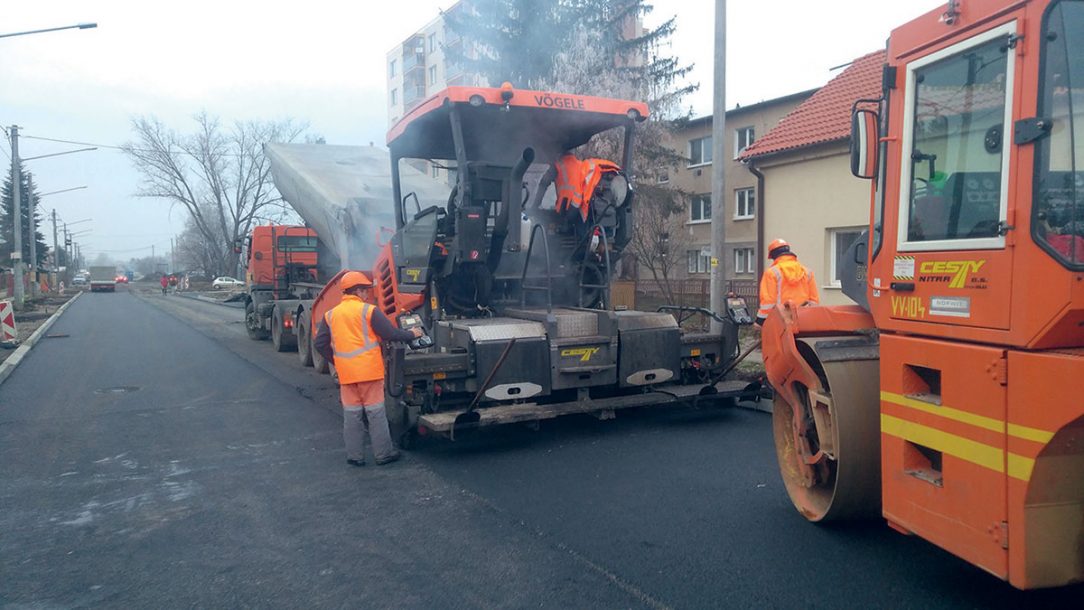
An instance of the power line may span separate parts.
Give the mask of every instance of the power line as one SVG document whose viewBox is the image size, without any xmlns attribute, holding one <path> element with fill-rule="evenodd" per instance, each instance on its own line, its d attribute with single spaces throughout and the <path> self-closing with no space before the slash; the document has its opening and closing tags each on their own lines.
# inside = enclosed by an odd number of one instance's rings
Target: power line
<svg viewBox="0 0 1084 610">
<path fill-rule="evenodd" d="M 59 143 L 87 146 L 91 146 L 124 152 L 131 151 L 151 154 L 163 152 L 157 149 L 134 148 L 128 148 L 123 146 L 111 145 L 90 142 L 69 140 L 36 136 L 28 135 L 21 135 L 20 138 Z M 234 153 L 219 153 L 223 156 L 241 158 L 245 155 Z M 165 150 L 170 154 L 179 154 L 190 155 L 188 151 Z"/>
<path fill-rule="evenodd" d="M 43 137 L 28 135 L 22 135 L 21 138 L 58 143 L 88 146 L 115 150 L 123 153 L 126 149 L 121 146 L 87 142 L 69 140 Z M 131 149 L 138 152 L 158 152 L 150 149 L 135 149 Z"/>
</svg>

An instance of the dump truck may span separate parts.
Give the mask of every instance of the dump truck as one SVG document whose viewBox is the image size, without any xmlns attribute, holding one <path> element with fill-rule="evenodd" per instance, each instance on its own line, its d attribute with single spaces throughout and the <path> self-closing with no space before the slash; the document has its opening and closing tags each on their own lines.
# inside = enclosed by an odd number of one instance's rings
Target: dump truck
<svg viewBox="0 0 1084 610">
<path fill-rule="evenodd" d="M 91 266 L 89 271 L 90 277 L 90 288 L 92 292 L 105 291 L 114 292 L 116 288 L 116 269 L 112 266 Z"/>
<path fill-rule="evenodd" d="M 395 231 L 372 267 L 376 305 L 403 328 L 422 327 L 431 346 L 390 344 L 385 351 L 388 366 L 387 411 L 394 433 L 405 444 L 417 433 L 453 438 L 489 425 L 532 423 L 568 414 L 589 413 L 606 420 L 623 408 L 669 405 L 729 405 L 740 399 L 758 399 L 765 390 L 761 384 L 723 379 L 738 356 L 738 326 L 752 321 L 741 299 L 731 300 L 728 312 L 681 308 L 670 311 L 617 310 L 611 304 L 610 285 L 634 232 L 636 197 L 633 187 L 633 149 L 637 127 L 649 117 L 645 103 L 541 91 L 517 90 L 507 83 L 498 88 L 449 87 L 419 104 L 390 129 L 387 140 L 390 153 Z M 579 148 L 582 156 L 593 147 L 612 149 L 615 158 L 588 161 L 602 173 L 591 175 L 579 206 L 564 206 L 556 190 L 571 187 L 560 179 L 558 164 L 574 162 L 569 156 Z M 454 169 L 455 180 L 438 203 L 427 203 L 405 184 L 401 177 L 418 162 Z M 682 326 L 678 319 L 691 315 L 712 320 L 715 330 Z"/>
<path fill-rule="evenodd" d="M 765 366 L 775 394 L 772 414 L 776 451 L 786 490 L 798 511 L 813 523 L 880 515 L 895 530 L 921 537 L 1022 590 L 1084 582 L 1084 375 L 1084 156 L 1084 1 L 954 0 L 892 31 L 888 41 L 881 97 L 853 101 L 851 147 L 851 172 L 873 184 L 868 231 L 844 257 L 843 290 L 857 305 L 807 308 L 784 303 L 769 314 L 762 331 Z"/>
<path fill-rule="evenodd" d="M 371 269 L 383 243 L 393 231 L 394 219 L 387 203 L 392 194 L 388 152 L 375 147 L 271 143 L 264 146 L 277 190 L 307 224 L 255 226 L 243 242 L 234 245 L 245 263 L 246 290 L 238 298 L 244 303 L 246 332 L 252 340 L 270 340 L 277 352 L 297 351 L 302 366 L 314 366 L 320 373 L 329 373 L 329 364 L 311 346 L 316 327 L 312 322 L 340 301 L 335 282 L 348 268 Z M 435 202 L 445 198 L 444 187 L 415 168 L 406 168 L 403 179 L 423 202 Z"/>
</svg>

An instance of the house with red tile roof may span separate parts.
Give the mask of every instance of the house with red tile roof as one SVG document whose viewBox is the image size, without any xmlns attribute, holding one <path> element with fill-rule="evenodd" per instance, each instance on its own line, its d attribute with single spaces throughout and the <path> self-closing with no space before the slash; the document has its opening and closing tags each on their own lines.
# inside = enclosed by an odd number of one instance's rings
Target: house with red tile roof
<svg viewBox="0 0 1084 610">
<path fill-rule="evenodd" d="M 850 116 L 853 104 L 860 99 L 874 99 L 880 96 L 885 52 L 879 51 L 859 58 L 780 121 L 776 127 L 742 151 L 739 158 L 758 180 L 760 215 L 757 240 L 761 244 L 776 238 L 786 239 L 804 264 L 812 270 L 821 287 L 821 302 L 826 305 L 850 303 L 840 290 L 838 272 L 840 258 L 853 240 L 867 227 L 871 195 L 869 181 L 855 178 L 850 174 L 849 157 Z"/>
</svg>

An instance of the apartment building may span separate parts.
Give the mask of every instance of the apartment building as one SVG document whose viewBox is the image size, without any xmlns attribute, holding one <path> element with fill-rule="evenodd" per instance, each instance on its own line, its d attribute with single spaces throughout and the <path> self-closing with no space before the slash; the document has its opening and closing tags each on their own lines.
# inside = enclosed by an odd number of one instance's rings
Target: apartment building
<svg viewBox="0 0 1084 610">
<path fill-rule="evenodd" d="M 462 3 L 458 2 L 388 51 L 386 57 L 388 104 L 388 127 L 394 125 L 408 112 L 430 96 L 448 87 L 455 86 L 487 86 L 487 81 L 483 77 L 467 71 L 449 57 L 451 50 L 463 50 L 469 57 L 473 51 L 470 40 L 465 40 L 446 25 L 445 16 L 462 9 Z M 433 177 L 451 181 L 451 177 L 446 169 L 442 169 L 435 164 L 428 164 L 428 167 L 418 167 L 423 171 L 429 171 Z"/>
<path fill-rule="evenodd" d="M 724 165 L 726 197 L 721 206 L 712 201 L 713 148 L 712 143 L 712 115 L 691 120 L 675 134 L 672 146 L 688 159 L 687 165 L 655 177 L 659 183 L 669 183 L 690 195 L 685 209 L 684 227 L 687 235 L 672 241 L 684 250 L 672 254 L 683 258 L 684 264 L 677 269 L 677 279 L 709 279 L 711 254 L 711 224 L 713 216 L 718 214 L 726 221 L 724 253 L 719 263 L 725 266 L 725 275 L 728 280 L 756 281 L 760 249 L 758 242 L 758 225 L 760 221 L 758 182 L 737 157 L 761 135 L 768 133 L 780 120 L 817 91 L 810 90 L 730 110 L 726 115 L 727 158 Z"/>
</svg>

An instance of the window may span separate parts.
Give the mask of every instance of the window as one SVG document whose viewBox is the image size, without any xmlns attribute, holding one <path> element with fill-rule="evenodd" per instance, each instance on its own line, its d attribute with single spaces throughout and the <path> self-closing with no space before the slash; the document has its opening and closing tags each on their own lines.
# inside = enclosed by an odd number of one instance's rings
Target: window
<svg viewBox="0 0 1084 610">
<path fill-rule="evenodd" d="M 751 126 L 736 129 L 735 134 L 736 138 L 735 151 L 734 155 L 736 157 L 747 147 L 753 143 L 754 139 L 754 128 Z"/>
<path fill-rule="evenodd" d="M 436 84 L 437 76 L 437 66 L 429 66 L 429 83 L 431 86 Z"/>
<path fill-rule="evenodd" d="M 429 35 L 428 40 L 429 48 L 429 52 L 432 53 L 436 50 L 437 43 L 436 42 L 436 34 L 434 33 Z"/>
<path fill-rule="evenodd" d="M 392 89 L 391 93 L 390 94 L 390 103 L 393 105 L 397 105 L 398 101 L 397 89 Z"/>
<path fill-rule="evenodd" d="M 1036 141 L 1035 176 L 1032 217 L 1032 233 L 1042 246 L 1074 269 L 1080 269 L 1084 258 L 1084 174 L 1084 103 L 1079 94 L 1080 83 L 1084 82 L 1084 62 L 1080 61 L 1084 28 L 1084 7 L 1078 4 L 1060 3 L 1047 10 L 1043 32 L 1058 32 L 1056 39 L 1046 41 L 1043 47 L 1044 59 L 1040 95 L 1039 117 L 1051 117 L 1053 125 L 1049 135 Z"/>
<path fill-rule="evenodd" d="M 690 166 L 707 164 L 712 162 L 712 138 L 710 136 L 706 137 L 690 140 Z"/>
<path fill-rule="evenodd" d="M 389 77 L 395 77 L 397 70 L 397 60 L 394 59 L 389 62 Z"/>
<path fill-rule="evenodd" d="M 282 236 L 277 239 L 278 250 L 285 252 L 317 252 L 317 238 L 310 236 Z"/>
<path fill-rule="evenodd" d="M 705 273 L 710 273 L 710 255 L 705 253 L 701 250 L 687 250 L 687 270 L 688 274 Z"/>
<path fill-rule="evenodd" d="M 690 206 L 690 222 L 709 222 L 711 218 L 711 198 L 710 194 L 701 194 L 692 196 Z"/>
<path fill-rule="evenodd" d="M 735 273 L 755 273 L 756 269 L 755 248 L 736 248 L 734 251 L 734 269 Z"/>
<path fill-rule="evenodd" d="M 865 226 L 852 228 L 834 229 L 830 230 L 830 274 L 831 280 L 830 285 L 838 288 L 841 284 L 841 270 L 843 261 L 847 251 L 853 243 L 861 234 L 865 230 Z"/>
<path fill-rule="evenodd" d="M 1012 141 L 1008 113 L 1010 109 L 1014 54 L 1003 52 L 1006 35 L 1015 32 L 1015 25 L 1009 24 L 968 41 L 917 61 L 908 70 L 907 87 L 912 93 L 906 101 L 907 151 L 903 154 L 900 233 L 901 251 L 1003 248 L 1004 238 L 999 235 L 999 222 L 1005 219 L 1008 157 L 1004 144 Z"/>
<path fill-rule="evenodd" d="M 752 219 L 755 215 L 755 205 L 756 197 L 754 188 L 746 188 L 735 190 L 736 200 L 734 219 Z"/>
</svg>

